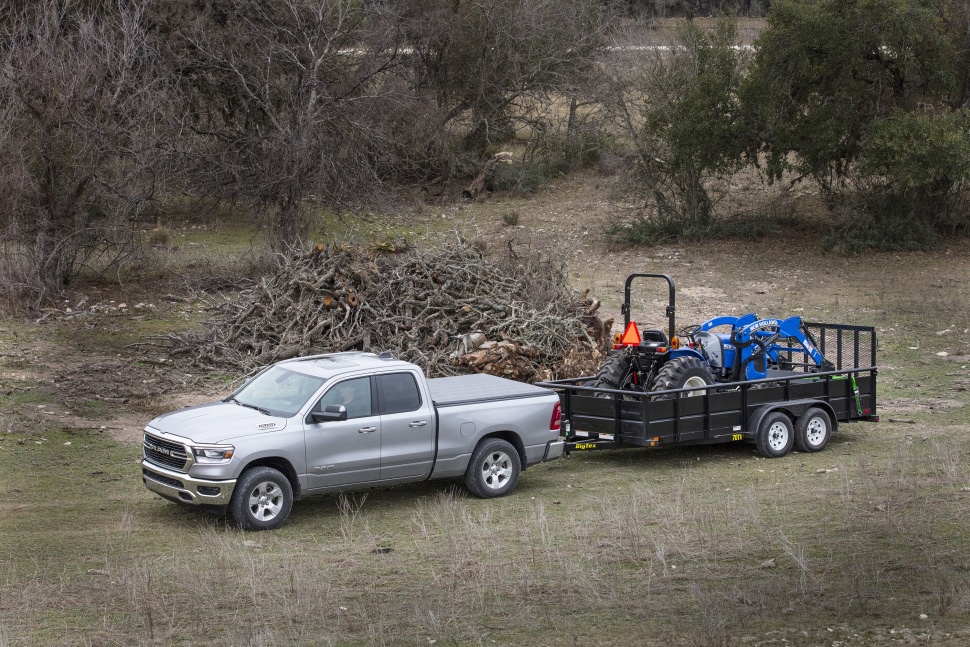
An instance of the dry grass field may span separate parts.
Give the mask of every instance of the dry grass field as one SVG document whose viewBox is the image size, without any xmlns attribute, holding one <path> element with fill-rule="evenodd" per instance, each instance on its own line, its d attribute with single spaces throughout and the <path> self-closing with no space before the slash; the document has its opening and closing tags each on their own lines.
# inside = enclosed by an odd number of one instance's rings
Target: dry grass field
<svg viewBox="0 0 970 647">
<path fill-rule="evenodd" d="M 678 283 L 678 322 L 695 323 L 718 314 L 802 315 L 805 319 L 871 325 L 878 329 L 880 423 L 844 425 L 824 452 L 765 460 L 748 445 L 584 453 L 526 471 L 512 496 L 488 501 L 468 497 L 456 484 L 436 482 L 303 500 L 280 531 L 244 534 L 226 520 L 181 509 L 144 490 L 138 465 L 140 428 L 157 413 L 224 393 L 239 376 L 193 369 L 170 361 L 150 343 L 152 336 L 201 325 L 220 287 L 245 270 L 258 252 L 245 225 L 215 220 L 207 229 L 171 227 L 172 242 L 137 279 L 90 281 L 40 321 L 0 318 L 0 646 L 262 645 L 668 645 L 692 647 L 747 645 L 966 645 L 970 635 L 970 246 L 960 240 L 933 252 L 838 256 L 822 252 L 815 237 L 802 229 L 782 230 L 760 241 L 723 241 L 616 249 L 602 234 L 610 218 L 623 216 L 605 200 L 605 179 L 591 176 L 560 180 L 527 200 L 495 195 L 476 203 L 428 204 L 365 222 L 332 224 L 328 233 L 349 241 L 407 236 L 419 245 L 450 231 L 494 249 L 562 248 L 571 284 L 603 300 L 605 312 L 618 314 L 624 278 L 633 271 L 670 273 Z M 633 317 L 659 325 L 666 294 L 638 294 Z"/>
</svg>

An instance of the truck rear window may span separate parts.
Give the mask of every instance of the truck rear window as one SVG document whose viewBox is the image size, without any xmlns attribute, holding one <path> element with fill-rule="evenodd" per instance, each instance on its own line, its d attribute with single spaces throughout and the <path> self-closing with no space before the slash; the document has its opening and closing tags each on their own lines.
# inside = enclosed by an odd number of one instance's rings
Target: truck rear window
<svg viewBox="0 0 970 647">
<path fill-rule="evenodd" d="M 414 376 L 410 373 L 393 373 L 379 376 L 381 388 L 382 407 L 381 414 L 388 414 L 413 411 L 421 407 L 422 401 Z"/>
</svg>

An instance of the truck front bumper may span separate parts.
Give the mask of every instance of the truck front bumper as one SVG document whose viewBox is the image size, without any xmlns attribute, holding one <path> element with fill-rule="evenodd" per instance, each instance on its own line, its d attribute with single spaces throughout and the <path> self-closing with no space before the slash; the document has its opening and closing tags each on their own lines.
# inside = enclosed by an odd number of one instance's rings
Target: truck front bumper
<svg viewBox="0 0 970 647">
<path fill-rule="evenodd" d="M 151 491 L 167 499 L 175 502 L 207 507 L 224 508 L 229 505 L 236 483 L 236 479 L 219 481 L 196 479 L 187 474 L 166 469 L 143 460 L 141 464 L 143 469 L 143 484 Z"/>
</svg>

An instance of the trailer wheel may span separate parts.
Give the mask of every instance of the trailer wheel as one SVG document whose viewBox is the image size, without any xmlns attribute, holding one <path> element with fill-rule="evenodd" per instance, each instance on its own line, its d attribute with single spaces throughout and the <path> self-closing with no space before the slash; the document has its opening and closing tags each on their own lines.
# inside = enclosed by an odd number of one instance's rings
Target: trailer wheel
<svg viewBox="0 0 970 647">
<path fill-rule="evenodd" d="M 237 482 L 229 507 L 232 517 L 244 530 L 270 530 L 280 527 L 286 520 L 292 507 L 293 499 L 292 486 L 286 477 L 276 469 L 264 466 L 250 469 L 243 473 Z"/>
<path fill-rule="evenodd" d="M 515 486 L 521 470 L 521 464 L 519 454 L 511 444 L 499 438 L 486 438 L 481 441 L 474 452 L 465 474 L 465 485 L 471 493 L 482 498 L 493 498 L 508 494 Z"/>
<path fill-rule="evenodd" d="M 830 416 L 820 408 L 812 407 L 796 420 L 794 430 L 794 438 L 797 448 L 801 451 L 809 453 L 821 451 L 828 443 L 831 435 L 832 425 Z"/>
<path fill-rule="evenodd" d="M 699 387 L 714 384 L 714 379 L 709 368 L 699 358 L 687 356 L 672 359 L 665 364 L 658 373 L 651 390 L 658 391 L 694 387 Z M 689 397 L 703 395 L 705 391 L 697 391 L 681 395 L 683 397 Z"/>
<path fill-rule="evenodd" d="M 775 411 L 764 417 L 759 426 L 756 439 L 756 445 L 759 453 L 768 458 L 777 458 L 786 455 L 792 448 L 794 436 L 792 422 L 785 413 Z"/>
</svg>

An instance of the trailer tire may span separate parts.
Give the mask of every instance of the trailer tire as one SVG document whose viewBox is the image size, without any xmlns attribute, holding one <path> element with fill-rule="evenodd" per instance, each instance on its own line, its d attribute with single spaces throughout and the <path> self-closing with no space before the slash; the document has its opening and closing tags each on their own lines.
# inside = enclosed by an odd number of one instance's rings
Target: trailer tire
<svg viewBox="0 0 970 647">
<path fill-rule="evenodd" d="M 793 446 L 794 434 L 792 423 L 787 415 L 779 411 L 774 411 L 763 418 L 759 426 L 756 437 L 756 446 L 759 453 L 768 458 L 778 458 L 787 454 Z"/>
<path fill-rule="evenodd" d="M 651 390 L 660 391 L 690 387 L 697 387 L 714 384 L 714 379 L 712 373 L 702 360 L 695 357 L 686 356 L 672 359 L 665 364 L 658 373 Z M 703 395 L 705 391 L 697 391 L 681 395 L 687 397 Z"/>
<path fill-rule="evenodd" d="M 465 474 L 465 485 L 471 493 L 480 498 L 492 498 L 504 496 L 515 488 L 521 469 L 521 461 L 517 450 L 508 442 L 499 438 L 485 438 L 478 445 L 473 453 Z"/>
<path fill-rule="evenodd" d="M 292 508 L 293 500 L 292 486 L 287 478 L 279 471 L 270 467 L 260 466 L 245 471 L 236 484 L 229 507 L 230 514 L 242 529 L 255 531 L 270 530 L 280 527 L 286 520 Z"/>
<path fill-rule="evenodd" d="M 831 438 L 832 424 L 830 416 L 822 408 L 812 407 L 807 410 L 796 420 L 794 428 L 794 439 L 796 447 L 801 451 L 808 453 L 817 452 L 825 448 Z"/>
<path fill-rule="evenodd" d="M 609 355 L 604 363 L 597 372 L 595 379 L 587 383 L 586 386 L 601 388 L 621 390 L 633 388 L 624 383 L 628 377 L 631 358 L 625 353 L 620 352 Z"/>
</svg>

